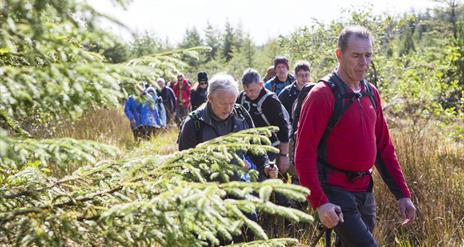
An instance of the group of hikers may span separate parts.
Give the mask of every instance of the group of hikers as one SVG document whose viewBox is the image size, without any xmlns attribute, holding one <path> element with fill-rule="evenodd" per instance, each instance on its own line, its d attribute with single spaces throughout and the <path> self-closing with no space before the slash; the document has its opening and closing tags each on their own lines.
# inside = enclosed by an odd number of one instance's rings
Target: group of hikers
<svg viewBox="0 0 464 247">
<path fill-rule="evenodd" d="M 317 212 L 321 223 L 328 229 L 333 229 L 337 234 L 336 246 L 377 246 L 373 234 L 376 217 L 372 172 L 374 166 L 398 201 L 399 210 L 405 226 L 415 220 L 416 212 L 406 181 L 397 158 L 382 109 L 379 92 L 366 78 L 373 54 L 373 37 L 365 27 L 351 26 L 343 29 L 339 35 L 335 54 L 339 64 L 332 72 L 315 83 L 310 83 L 310 64 L 306 61 L 295 62 L 294 76 L 289 73 L 289 60 L 283 56 L 275 57 L 273 66 L 267 72 L 265 81 L 255 69 L 246 69 L 241 77 L 242 93 L 232 75 L 216 74 L 209 81 L 206 72 L 198 73 L 198 87 L 193 91 L 189 82 L 180 74 L 170 90 L 161 78 L 158 82 L 161 89 L 160 95 L 164 108 L 168 117 L 174 115 L 181 127 L 178 141 L 179 151 L 192 148 L 201 143 L 220 136 L 250 128 L 269 126 L 276 126 L 280 129 L 271 138 L 272 145 L 280 150 L 278 154 L 270 153 L 257 157 L 248 153 L 241 155 L 247 169 L 257 169 L 261 180 L 278 177 L 288 173 L 292 181 L 310 189 L 308 201 Z"/>
<path fill-rule="evenodd" d="M 169 85 L 166 85 L 166 81 L 161 77 L 156 81 L 157 86 L 146 83 L 141 86 L 137 85 L 137 89 L 140 95 L 132 95 L 128 98 L 124 107 L 124 111 L 130 122 L 131 129 L 136 140 L 147 139 L 151 138 L 157 129 L 167 128 L 171 122 L 175 122 L 179 127 L 189 112 L 195 110 L 206 101 L 207 97 L 208 75 L 205 71 L 198 73 L 198 82 L 195 89 L 192 82 L 184 78 L 183 74 L 177 74 L 177 81 L 171 81 Z"/>
</svg>

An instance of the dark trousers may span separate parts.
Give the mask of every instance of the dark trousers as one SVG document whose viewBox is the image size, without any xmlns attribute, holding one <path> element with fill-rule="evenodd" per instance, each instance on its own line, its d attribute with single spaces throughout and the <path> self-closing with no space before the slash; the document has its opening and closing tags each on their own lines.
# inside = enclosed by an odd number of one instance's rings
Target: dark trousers
<svg viewBox="0 0 464 247">
<path fill-rule="evenodd" d="M 180 128 L 180 126 L 183 121 L 187 116 L 189 112 L 189 108 L 185 108 L 181 105 L 177 105 L 179 106 L 176 109 L 176 123 Z"/>
<path fill-rule="evenodd" d="M 156 129 L 152 126 L 139 126 L 138 128 L 132 129 L 134 137 L 134 138 L 136 141 L 140 141 L 141 139 L 146 140 L 150 139 L 154 134 L 155 130 Z"/>
<path fill-rule="evenodd" d="M 344 219 L 344 223 L 337 225 L 334 229 L 337 235 L 336 246 L 349 247 L 376 247 L 377 245 L 372 234 L 374 228 L 376 216 L 376 208 L 374 196 L 372 192 L 349 192 L 337 187 L 331 187 L 325 190 L 330 202 L 341 207 Z"/>
</svg>

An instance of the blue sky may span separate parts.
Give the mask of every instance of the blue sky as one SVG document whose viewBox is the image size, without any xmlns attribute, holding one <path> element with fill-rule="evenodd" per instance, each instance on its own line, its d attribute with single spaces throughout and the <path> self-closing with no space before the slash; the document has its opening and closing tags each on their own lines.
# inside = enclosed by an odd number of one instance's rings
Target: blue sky
<svg viewBox="0 0 464 247">
<path fill-rule="evenodd" d="M 208 22 L 222 30 L 227 19 L 235 26 L 240 24 L 246 32 L 249 32 L 254 41 L 261 44 L 272 38 L 290 33 L 299 27 L 312 24 L 315 20 L 325 22 L 339 18 L 344 9 L 370 9 L 377 14 L 386 13 L 396 15 L 409 11 L 421 11 L 433 6 L 433 1 L 429 0 L 324 0 L 320 1 L 302 0 L 190 0 L 133 0 L 126 10 L 114 6 L 110 0 L 100 0 L 96 1 L 87 1 L 99 11 L 116 18 L 136 32 L 142 32 L 147 31 L 152 32 L 162 39 L 168 39 L 172 45 L 182 40 L 186 28 L 196 26 L 199 31 L 203 30 Z M 107 28 L 127 40 L 131 37 L 128 32 L 107 23 L 101 23 Z"/>
</svg>

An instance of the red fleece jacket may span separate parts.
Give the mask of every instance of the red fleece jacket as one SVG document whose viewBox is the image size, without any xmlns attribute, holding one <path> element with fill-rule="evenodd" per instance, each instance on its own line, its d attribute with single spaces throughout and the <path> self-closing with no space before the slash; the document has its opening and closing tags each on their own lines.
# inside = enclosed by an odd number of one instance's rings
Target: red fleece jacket
<svg viewBox="0 0 464 247">
<path fill-rule="evenodd" d="M 359 101 L 355 100 L 332 131 L 327 140 L 327 156 L 329 164 L 339 169 L 353 171 L 368 171 L 373 168 L 377 155 L 381 158 L 377 167 L 387 185 L 397 198 L 410 197 L 410 193 L 395 153 L 381 106 L 379 93 L 375 87 L 371 85 L 376 100 L 377 110 L 373 107 L 369 97 L 362 97 Z M 329 201 L 321 186 L 317 171 L 317 157 L 318 145 L 333 112 L 335 102 L 333 92 L 325 83 L 320 82 L 313 88 L 304 102 L 301 110 L 295 154 L 295 165 L 300 179 L 300 183 L 311 191 L 308 199 L 314 209 Z M 350 183 L 346 174 L 329 169 L 327 176 L 327 183 L 332 186 L 336 186 L 352 192 L 367 190 L 370 182 L 370 176 L 359 177 Z M 366 88 L 362 88 L 363 93 Z"/>
<path fill-rule="evenodd" d="M 181 98 L 182 98 L 182 107 L 181 105 L 177 106 L 180 107 L 189 108 L 190 104 L 190 101 L 191 87 L 187 80 L 184 80 L 181 85 L 179 81 L 178 81 L 174 84 L 172 88 L 174 92 L 174 93 L 178 100 Z M 182 96 L 179 95 L 182 94 Z"/>
</svg>

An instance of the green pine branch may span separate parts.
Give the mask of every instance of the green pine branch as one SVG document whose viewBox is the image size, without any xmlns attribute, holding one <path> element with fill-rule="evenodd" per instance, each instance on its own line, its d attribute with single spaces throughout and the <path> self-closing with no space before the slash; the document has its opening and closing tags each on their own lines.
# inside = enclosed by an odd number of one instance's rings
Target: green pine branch
<svg viewBox="0 0 464 247">
<path fill-rule="evenodd" d="M 253 149 L 257 152 L 266 152 L 269 148 L 258 143 L 275 128 L 265 128 L 240 132 L 223 137 L 224 147 L 215 139 L 203 146 L 166 156 L 123 157 L 119 159 L 103 161 L 97 164 L 82 167 L 70 175 L 59 180 L 44 173 L 39 169 L 30 167 L 10 176 L 0 189 L 0 244 L 41 245 L 60 245 L 71 242 L 78 245 L 93 243 L 97 245 L 135 245 L 143 243 L 158 244 L 165 246 L 202 246 L 206 244 L 216 245 L 232 241 L 233 237 L 241 234 L 241 227 L 247 226 L 258 239 L 269 239 L 261 226 L 245 217 L 245 213 L 256 211 L 277 215 L 293 221 L 311 222 L 312 217 L 301 211 L 276 205 L 269 201 L 270 193 L 281 193 L 297 200 L 304 201 L 308 193 L 307 189 L 297 186 L 283 183 L 279 180 L 269 180 L 262 183 L 255 182 L 249 183 L 235 182 L 221 183 L 213 182 L 210 177 L 211 169 L 223 170 L 223 174 L 244 173 L 239 165 L 230 163 L 236 158 L 233 154 L 240 150 L 245 151 Z"/>
</svg>

